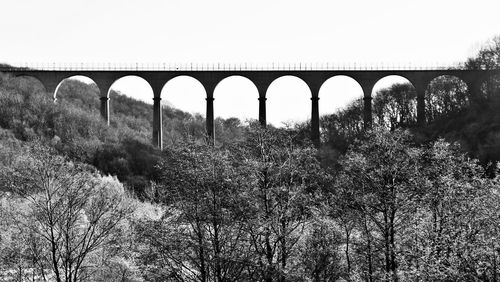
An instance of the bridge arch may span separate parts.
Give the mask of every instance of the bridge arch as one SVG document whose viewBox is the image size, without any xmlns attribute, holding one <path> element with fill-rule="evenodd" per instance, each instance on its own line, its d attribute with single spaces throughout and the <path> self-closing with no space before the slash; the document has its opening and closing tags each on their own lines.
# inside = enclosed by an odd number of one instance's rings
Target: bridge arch
<svg viewBox="0 0 500 282">
<path fill-rule="evenodd" d="M 246 76 L 240 75 L 231 75 L 224 78 L 218 82 L 214 89 L 214 98 L 218 99 L 213 103 L 216 108 L 224 108 L 224 111 L 214 111 L 219 117 L 228 118 L 236 117 L 242 119 L 256 119 L 258 116 L 258 104 L 259 92 L 254 82 Z M 237 93 L 231 93 L 230 89 L 236 89 Z"/>
<path fill-rule="evenodd" d="M 311 104 L 312 92 L 310 86 L 300 77 L 292 75 L 284 75 L 274 79 L 269 85 L 266 91 L 267 107 L 267 121 L 276 126 L 280 126 L 289 123 L 303 122 L 309 120 L 311 117 Z"/>
<path fill-rule="evenodd" d="M 116 91 L 117 88 L 121 88 L 122 90 L 127 88 L 129 89 L 122 92 L 128 96 L 129 94 L 133 98 L 137 100 L 141 100 L 147 103 L 154 97 L 153 89 L 147 78 L 142 76 L 138 74 L 127 74 L 113 79 L 106 93 L 100 93 L 102 97 L 106 96 L 107 98 L 111 98 L 110 96 L 111 90 Z M 140 94 L 140 92 L 144 94 Z"/>
<path fill-rule="evenodd" d="M 372 102 L 374 121 L 376 125 L 392 130 L 398 127 L 411 127 L 417 125 L 417 91 L 413 82 L 408 78 L 403 75 L 397 74 L 399 75 L 388 75 L 378 80 L 375 84 L 372 90 Z"/>
<path fill-rule="evenodd" d="M 66 98 L 79 100 L 78 101 L 81 107 L 87 107 L 92 110 L 96 110 L 100 108 L 99 107 L 98 99 L 101 95 L 100 90 L 97 84 L 90 78 L 86 76 L 80 75 L 74 75 L 65 78 L 59 82 L 53 94 L 53 98 L 56 103 L 58 100 L 58 94 L 64 93 L 70 96 Z M 78 84 L 76 88 L 72 85 L 67 82 L 73 81 Z"/>
<path fill-rule="evenodd" d="M 321 99 L 319 111 L 320 115 L 331 114 L 340 109 L 344 108 L 357 99 L 363 98 L 364 93 L 361 84 L 354 78 L 351 76 L 342 74 L 330 77 L 322 83 L 319 89 L 319 98 Z"/>
<path fill-rule="evenodd" d="M 218 85 L 224 82 L 227 82 L 228 79 L 235 79 L 235 78 L 242 81 L 249 81 L 257 88 L 256 84 L 253 79 L 252 77 L 245 73 L 232 72 L 232 73 L 225 74 L 225 73 L 218 77 L 214 89 L 217 88 Z"/>
<path fill-rule="evenodd" d="M 147 104 L 151 104 L 151 99 L 153 96 L 153 89 L 147 80 L 140 76 L 133 74 L 127 74 L 114 79 L 109 83 L 110 87 L 101 88 L 101 114 L 108 123 L 110 122 L 110 113 L 113 112 L 118 117 L 130 115 L 130 111 L 135 110 L 125 107 L 127 106 L 126 99 L 132 99 L 141 101 Z M 123 121 L 127 122 L 127 118 L 117 118 L 114 122 Z M 112 93 L 123 94 L 119 96 L 113 96 Z M 103 89 L 107 89 L 108 92 L 102 93 Z M 110 104 L 110 100 L 114 100 L 114 102 Z M 125 124 L 121 126 L 129 126 Z"/>
<path fill-rule="evenodd" d="M 470 105 L 470 99 L 469 87 L 465 81 L 459 77 L 454 75 L 441 75 L 433 78 L 426 87 L 425 96 L 425 114 L 427 122 L 436 120 L 448 114 L 465 108 Z"/>
<path fill-rule="evenodd" d="M 160 98 L 169 102 L 164 104 L 170 107 L 174 107 L 178 109 L 192 114 L 203 113 L 205 109 L 204 107 L 195 107 L 199 105 L 193 102 L 192 98 L 201 100 L 206 98 L 207 92 L 205 85 L 197 78 L 191 75 L 179 74 L 168 79 L 163 85 L 161 89 Z"/>
<path fill-rule="evenodd" d="M 340 74 L 331 77 L 324 81 L 319 89 L 319 130 L 319 138 L 322 143 L 331 143 L 340 144 L 339 136 L 348 134 L 348 131 L 356 128 L 360 131 L 364 128 L 363 111 L 363 101 L 364 93 L 361 85 L 354 77 L 344 74 Z M 343 127 L 348 121 L 349 125 Z M 341 119 L 345 120 L 340 124 Z"/>
<path fill-rule="evenodd" d="M 161 101 L 161 105 L 166 107 L 154 114 L 159 122 L 158 127 L 153 130 L 158 131 L 162 139 L 158 141 L 168 146 L 184 141 L 187 137 L 199 139 L 204 138 L 206 134 L 206 123 L 202 124 L 206 113 L 206 105 L 205 101 L 207 96 L 207 92 L 205 87 L 199 79 L 193 76 L 181 74 L 168 79 L 163 86 L 160 93 Z M 172 122 L 175 119 L 180 119 L 184 123 Z M 166 114 L 164 119 L 161 115 Z M 187 112 L 188 116 L 184 116 Z"/>
<path fill-rule="evenodd" d="M 43 80 L 41 79 L 36 75 L 27 73 L 28 74 L 21 73 L 15 75 L 14 79 L 19 83 L 21 87 L 28 87 L 30 92 L 31 91 L 42 91 L 48 93 L 50 89 L 49 88 Z"/>
<path fill-rule="evenodd" d="M 180 72 L 178 73 L 176 72 L 165 78 L 165 82 L 163 83 L 162 90 L 162 94 L 164 91 L 166 86 L 169 85 L 174 84 L 178 84 L 178 83 L 187 85 L 192 84 L 200 85 L 202 86 L 204 91 L 207 92 L 206 86 L 204 85 L 203 80 L 203 76 L 202 74 L 198 74 L 194 72 Z"/>
<path fill-rule="evenodd" d="M 216 117 L 214 121 L 214 128 L 215 140 L 221 142 L 238 139 L 242 137 L 243 130 L 242 126 L 246 121 L 258 119 L 259 113 L 259 92 L 255 83 L 246 76 L 234 74 L 225 77 L 216 84 L 213 95 L 214 101 L 214 112 Z"/>
</svg>

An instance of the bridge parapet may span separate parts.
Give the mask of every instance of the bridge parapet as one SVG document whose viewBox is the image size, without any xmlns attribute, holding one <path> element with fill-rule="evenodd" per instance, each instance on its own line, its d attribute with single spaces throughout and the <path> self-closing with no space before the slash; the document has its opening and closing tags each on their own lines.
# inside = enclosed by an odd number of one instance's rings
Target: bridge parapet
<svg viewBox="0 0 500 282">
<path fill-rule="evenodd" d="M 402 62 L 391 62 L 387 63 L 381 62 L 305 62 L 285 63 L 281 62 L 259 63 L 171 63 L 164 62 L 160 63 L 149 63 L 97 62 L 86 63 L 70 62 L 64 63 L 44 62 L 36 63 L 15 63 L 11 66 L 6 66 L 0 67 L 0 71 L 12 71 L 22 69 L 26 70 L 61 71 L 315 71 L 333 71 L 356 70 L 364 71 L 372 70 L 376 71 L 387 70 L 436 70 L 459 69 L 466 69 L 464 62 L 450 62 L 444 63 L 440 62 L 426 63 Z"/>
</svg>

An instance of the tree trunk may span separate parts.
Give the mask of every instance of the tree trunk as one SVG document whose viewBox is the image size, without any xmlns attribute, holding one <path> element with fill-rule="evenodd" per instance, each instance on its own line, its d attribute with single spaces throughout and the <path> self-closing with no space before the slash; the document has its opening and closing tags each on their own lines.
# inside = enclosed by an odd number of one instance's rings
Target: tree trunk
<svg viewBox="0 0 500 282">
<path fill-rule="evenodd" d="M 206 268 L 205 257 L 203 242 L 202 230 L 200 225 L 199 221 L 197 222 L 198 234 L 199 255 L 200 263 L 200 281 L 202 282 L 206 282 L 207 280 Z"/>
<path fill-rule="evenodd" d="M 351 259 L 349 255 L 349 247 L 350 239 L 351 235 L 349 231 L 348 232 L 346 227 L 345 249 L 345 255 L 347 263 L 347 276 L 350 281 L 351 279 Z"/>
<path fill-rule="evenodd" d="M 391 209 L 390 219 L 389 223 L 390 223 L 389 229 L 390 241 L 390 258 L 391 266 L 392 280 L 394 281 L 398 281 L 397 270 L 397 265 L 395 251 L 395 229 L 394 225 L 395 213 L 394 207 L 393 209 Z"/>
<path fill-rule="evenodd" d="M 286 239 L 285 235 L 286 233 L 286 224 L 285 220 L 281 220 L 281 237 L 280 241 L 281 249 L 281 264 L 280 281 L 283 282 L 285 281 L 285 277 L 283 273 L 286 267 L 287 261 Z"/>
<path fill-rule="evenodd" d="M 368 229 L 366 215 L 365 213 L 364 221 L 364 225 L 365 231 L 367 238 L 367 251 L 368 271 L 368 280 L 369 282 L 373 282 L 373 270 L 372 259 L 371 240 L 371 235 Z"/>
<path fill-rule="evenodd" d="M 391 270 L 390 249 L 390 238 L 389 232 L 390 234 L 389 227 L 387 211 L 384 211 L 384 227 L 383 232 L 384 244 L 384 248 L 385 268 L 385 274 L 386 276 L 390 274 Z"/>
<path fill-rule="evenodd" d="M 349 252 L 350 236 L 350 232 L 348 229 L 347 224 L 344 224 L 345 232 L 346 236 L 345 240 L 346 244 L 345 254 L 346 256 L 347 268 L 348 280 L 350 280 L 351 266 L 351 264 Z"/>
<path fill-rule="evenodd" d="M 497 264 L 496 255 L 494 251 L 493 254 L 493 270 L 492 277 L 493 275 L 492 280 L 494 282 L 498 282 L 497 273 Z"/>
<path fill-rule="evenodd" d="M 268 282 L 272 282 L 273 272 L 274 272 L 272 260 L 273 256 L 272 249 L 269 237 L 270 237 L 270 233 L 269 229 L 266 233 L 265 241 L 266 247 L 266 255 L 267 263 L 266 276 L 265 281 Z"/>
<path fill-rule="evenodd" d="M 214 217 L 213 221 L 214 235 L 214 247 L 215 267 L 216 282 L 221 282 L 222 280 L 222 273 L 220 260 L 221 252 L 220 244 L 219 239 L 219 231 L 217 221 Z"/>
</svg>

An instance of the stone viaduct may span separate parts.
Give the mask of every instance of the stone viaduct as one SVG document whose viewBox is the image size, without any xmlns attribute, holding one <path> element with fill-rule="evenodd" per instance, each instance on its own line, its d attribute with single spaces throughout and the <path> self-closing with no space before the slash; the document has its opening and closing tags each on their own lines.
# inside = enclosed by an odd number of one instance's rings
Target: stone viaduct
<svg viewBox="0 0 500 282">
<path fill-rule="evenodd" d="M 74 76 L 84 76 L 93 80 L 97 85 L 100 91 L 101 107 L 100 111 L 104 120 L 109 123 L 109 89 L 116 80 L 126 76 L 137 76 L 147 80 L 154 92 L 152 143 L 162 149 L 162 127 L 161 92 L 164 85 L 170 80 L 179 76 L 189 76 L 198 80 L 204 87 L 206 91 L 206 128 L 208 136 L 214 137 L 214 113 L 213 109 L 214 91 L 218 83 L 224 79 L 233 76 L 242 76 L 252 81 L 258 90 L 259 96 L 259 120 L 262 125 L 266 125 L 266 93 L 268 88 L 273 81 L 284 76 L 293 76 L 302 79 L 308 86 L 312 94 L 311 99 L 311 139 L 315 145 L 319 145 L 319 91 L 324 82 L 330 78 L 341 75 L 351 77 L 360 84 L 364 94 L 364 124 L 368 128 L 372 121 L 372 90 L 377 81 L 387 76 L 396 75 L 408 79 L 416 89 L 417 97 L 417 117 L 419 125 L 425 123 L 425 91 L 432 79 L 444 75 L 456 76 L 467 84 L 471 97 L 479 97 L 482 83 L 494 75 L 500 74 L 500 70 L 433 69 L 405 70 L 309 70 L 302 69 L 286 70 L 240 70 L 234 69 L 216 70 L 88 70 L 58 69 L 54 70 L 26 69 L 2 70 L 11 73 L 15 76 L 27 76 L 36 78 L 43 84 L 47 92 L 55 94 L 58 86 L 64 79 Z"/>
</svg>

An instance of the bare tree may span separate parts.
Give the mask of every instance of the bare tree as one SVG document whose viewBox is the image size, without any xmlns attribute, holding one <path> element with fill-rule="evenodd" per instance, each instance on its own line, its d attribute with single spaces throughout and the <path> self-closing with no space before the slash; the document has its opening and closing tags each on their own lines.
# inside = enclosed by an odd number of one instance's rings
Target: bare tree
<svg viewBox="0 0 500 282">
<path fill-rule="evenodd" d="M 14 194 L 26 201 L 28 208 L 18 211 L 18 223 L 25 231 L 38 237 L 43 245 L 31 249 L 34 257 L 50 266 L 54 280 L 72 282 L 83 281 L 87 279 L 95 266 L 89 259 L 93 253 L 105 245 L 119 228 L 120 223 L 131 213 L 131 207 L 120 183 L 108 178 L 102 178 L 86 166 L 69 162 L 64 158 L 56 155 L 41 145 L 37 145 L 30 148 L 27 153 L 17 158 L 9 168 L 3 169 L 0 176 Z"/>
</svg>

